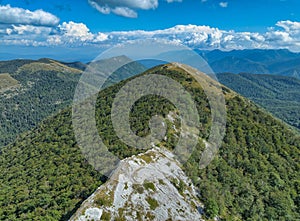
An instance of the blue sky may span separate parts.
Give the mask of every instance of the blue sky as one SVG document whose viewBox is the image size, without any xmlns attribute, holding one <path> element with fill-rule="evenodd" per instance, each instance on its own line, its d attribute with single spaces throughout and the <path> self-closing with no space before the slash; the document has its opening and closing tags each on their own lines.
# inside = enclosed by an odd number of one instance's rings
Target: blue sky
<svg viewBox="0 0 300 221">
<path fill-rule="evenodd" d="M 204 1 L 198 0 L 183 0 L 180 2 L 167 3 L 167 1 L 159 1 L 159 5 L 156 9 L 142 10 L 137 10 L 138 18 L 134 19 L 129 19 L 113 14 L 107 15 L 100 13 L 89 4 L 87 0 L 53 0 L 49 1 L 33 0 L 19 0 L 17 1 L 5 0 L 0 1 L 2 5 L 10 4 L 12 6 L 33 10 L 42 9 L 55 15 L 63 21 L 83 22 L 93 31 L 100 31 L 104 32 L 122 30 L 132 30 L 141 29 L 146 30 L 165 29 L 180 24 L 208 25 L 212 27 L 216 27 L 222 29 L 241 31 L 264 31 L 269 27 L 273 26 L 277 21 L 284 20 L 295 20 L 300 21 L 300 1 L 296 0 L 227 0 L 222 1 L 216 0 L 208 0 Z M 221 7 L 222 2 L 227 3 L 227 7 Z"/>
<path fill-rule="evenodd" d="M 122 41 L 148 37 L 163 38 L 181 43 L 193 48 L 202 49 L 217 49 L 226 50 L 252 48 L 287 48 L 293 51 L 300 51 L 300 10 L 300 1 L 296 0 L 184 0 L 125 0 L 121 1 L 115 0 L 68 0 L 62 1 L 54 0 L 50 1 L 40 0 L 0 0 L 0 59 L 16 56 L 18 50 L 23 52 L 22 56 L 42 56 L 46 50 L 45 56 L 56 56 L 66 51 L 74 55 L 75 48 L 87 49 L 87 51 L 95 47 L 104 49 Z M 145 32 L 137 32 L 141 29 Z"/>
</svg>

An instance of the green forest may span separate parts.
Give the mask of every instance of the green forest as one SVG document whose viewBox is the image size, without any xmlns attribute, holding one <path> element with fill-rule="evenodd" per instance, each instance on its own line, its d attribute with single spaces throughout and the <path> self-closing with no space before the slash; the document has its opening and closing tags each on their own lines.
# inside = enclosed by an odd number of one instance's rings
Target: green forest
<svg viewBox="0 0 300 221">
<path fill-rule="evenodd" d="M 223 87 L 226 99 L 227 115 L 226 134 L 218 155 L 209 166 L 204 169 L 199 169 L 199 160 L 204 147 L 200 142 L 194 149 L 191 158 L 183 165 L 183 169 L 197 187 L 200 199 L 205 205 L 205 215 L 207 219 L 212 219 L 217 215 L 223 220 L 296 220 L 300 218 L 300 188 L 299 173 L 300 139 L 299 134 L 250 101 Z M 67 220 L 80 205 L 106 179 L 101 174 L 91 167 L 81 153 L 75 139 L 72 124 L 71 108 L 68 108 L 45 120 L 34 129 L 19 136 L 16 141 L 0 150 L 0 220 Z M 122 158 L 130 156 L 139 152 L 120 141 L 114 131 L 110 116 L 113 99 L 118 91 L 129 79 L 107 88 L 99 93 L 96 106 L 96 120 L 99 134 L 111 152 Z M 193 77 L 179 68 L 170 68 L 167 64 L 149 70 L 145 74 L 159 74 L 167 76 L 179 82 L 192 96 L 195 101 L 201 122 L 199 126 L 200 134 L 199 141 L 208 138 L 211 123 L 209 103 L 203 90 Z M 159 114 L 165 117 L 170 111 L 177 112 L 174 105 L 163 98 L 156 96 L 145 96 L 136 103 L 131 112 L 130 121 L 132 129 L 138 136 L 146 136 L 149 132 L 148 122 L 153 115 Z M 167 135 L 168 139 L 160 144 L 170 149 L 174 148 L 176 141 L 172 125 L 168 125 Z M 180 121 L 175 121 L 176 127 L 180 128 Z"/>
<path fill-rule="evenodd" d="M 267 110 L 273 114 L 273 115 L 300 130 L 300 80 L 292 77 L 278 76 L 270 75 L 248 74 L 244 73 L 240 74 L 223 73 L 221 74 L 217 74 L 218 80 L 223 84 L 242 95 L 248 98 Z"/>
<path fill-rule="evenodd" d="M 71 104 L 74 92 L 78 81 L 81 75 L 80 71 L 75 69 L 67 68 L 67 66 L 62 67 L 55 63 L 47 60 L 36 62 L 28 60 L 19 60 L 11 62 L 2 62 L 2 67 L 0 63 L 0 71 L 11 74 L 9 75 L 18 82 L 20 86 L 13 90 L 8 90 L 2 93 L 0 97 L 0 109 L 1 113 L 0 120 L 0 148 L 5 145 L 11 142 L 21 133 L 29 130 L 35 127 L 42 120 Z"/>
<path fill-rule="evenodd" d="M 18 135 L 35 127 L 44 119 L 71 105 L 74 96 L 75 90 L 79 80 L 82 75 L 83 64 L 71 63 L 63 63 L 49 59 L 41 59 L 39 60 L 22 60 L 4 61 L 0 62 L 0 73 L 8 73 L 10 78 L 18 83 L 19 87 L 1 92 L 1 84 L 0 87 L 0 113 L 0 148 L 15 140 Z M 145 70 L 143 66 L 137 63 L 132 62 L 117 71 L 109 78 L 104 86 L 107 86 L 132 76 Z M 110 59 L 98 61 L 92 64 L 104 67 L 111 67 L 117 62 L 124 62 L 129 60 L 125 56 L 114 59 Z M 7 74 L 2 76 L 7 78 Z M 0 78 L 0 81 L 4 79 Z"/>
</svg>

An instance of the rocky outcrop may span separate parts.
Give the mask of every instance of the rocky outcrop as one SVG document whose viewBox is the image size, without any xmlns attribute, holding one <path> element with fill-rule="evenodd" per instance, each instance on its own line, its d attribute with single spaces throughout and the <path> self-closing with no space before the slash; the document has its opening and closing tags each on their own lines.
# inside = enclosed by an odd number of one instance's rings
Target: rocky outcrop
<svg viewBox="0 0 300 221">
<path fill-rule="evenodd" d="M 180 220 L 201 220 L 201 213 L 203 206 L 197 197 L 196 192 L 193 185 L 181 169 L 179 163 L 174 158 L 173 154 L 165 149 L 155 147 L 142 154 L 128 158 L 120 162 L 118 167 L 108 181 L 97 189 L 80 207 L 70 220 L 86 221 L 89 220 Z"/>
</svg>

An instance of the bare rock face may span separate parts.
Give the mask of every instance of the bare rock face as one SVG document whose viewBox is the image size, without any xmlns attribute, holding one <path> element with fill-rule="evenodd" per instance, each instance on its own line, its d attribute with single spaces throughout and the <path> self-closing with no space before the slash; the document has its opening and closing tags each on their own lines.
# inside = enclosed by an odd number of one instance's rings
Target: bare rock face
<svg viewBox="0 0 300 221">
<path fill-rule="evenodd" d="M 154 147 L 154 148 L 142 154 L 128 158 L 122 161 L 109 180 L 103 185 L 98 188 L 80 207 L 70 220 L 78 220 L 82 221 L 93 220 L 157 220 L 161 221 L 166 220 L 202 220 L 200 212 L 203 208 L 202 203 L 198 199 L 193 185 L 181 169 L 179 163 L 175 160 L 172 153 L 165 149 Z"/>
</svg>

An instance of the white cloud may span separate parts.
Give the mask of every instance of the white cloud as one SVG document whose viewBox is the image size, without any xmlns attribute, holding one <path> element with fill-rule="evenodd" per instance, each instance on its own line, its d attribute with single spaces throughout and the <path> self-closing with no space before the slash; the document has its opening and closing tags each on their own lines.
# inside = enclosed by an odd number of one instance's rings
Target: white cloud
<svg viewBox="0 0 300 221">
<path fill-rule="evenodd" d="M 290 42 L 294 40 L 290 37 L 289 33 L 281 31 L 273 31 L 271 32 L 267 32 L 266 35 L 268 41 L 273 42 L 283 42 L 281 43 L 287 42 L 285 43 Z"/>
<path fill-rule="evenodd" d="M 94 8 L 101 13 L 106 14 L 114 13 L 114 14 L 130 18 L 134 18 L 138 17 L 136 10 L 145 10 L 156 9 L 159 5 L 159 1 L 157 0 L 121 0 L 123 1 L 117 0 L 88 0 L 89 4 Z M 182 2 L 182 0 L 164 0 L 169 3 L 176 2 Z"/>
<path fill-rule="evenodd" d="M 280 21 L 275 24 L 279 27 L 282 27 L 285 31 L 289 32 L 290 31 L 298 31 L 299 33 L 300 27 L 300 22 L 293 22 L 289 20 L 285 21 Z"/>
<path fill-rule="evenodd" d="M 280 21 L 276 23 L 274 27 L 269 28 L 267 32 L 263 33 L 249 32 L 237 32 L 233 30 L 223 30 L 208 26 L 186 25 L 178 25 L 167 29 L 148 31 L 141 30 L 127 31 L 116 31 L 104 33 L 92 33 L 86 25 L 82 23 L 76 23 L 70 20 L 54 27 L 28 25 L 20 24 L 0 24 L 0 44 L 11 45 L 18 45 L 22 44 L 34 46 L 56 46 L 61 45 L 69 47 L 82 46 L 90 45 L 91 46 L 110 47 L 120 43 L 124 43 L 128 41 L 151 38 L 170 41 L 176 44 L 183 44 L 195 49 L 219 49 L 223 50 L 242 49 L 271 49 L 286 48 L 291 50 L 300 52 L 300 22 L 290 21 Z"/>
<path fill-rule="evenodd" d="M 94 2 L 95 3 L 103 7 L 104 6 L 111 7 L 109 8 L 122 7 L 126 7 L 136 9 L 141 9 L 145 10 L 154 9 L 158 7 L 158 0 L 121 0 L 123 1 L 117 0 L 89 0 L 90 3 Z"/>
<path fill-rule="evenodd" d="M 210 27 L 208 26 L 186 25 L 180 25 L 167 29 L 151 31 L 145 31 L 141 30 L 133 31 L 113 32 L 107 33 L 111 42 L 124 42 L 128 40 L 151 38 L 163 39 L 183 44 L 192 48 L 205 49 L 219 49 L 223 50 L 244 49 L 253 49 L 257 48 L 262 49 L 267 49 L 286 48 L 295 51 L 300 51 L 300 31 L 299 22 L 281 21 L 276 24 L 277 28 L 275 27 L 264 33 L 250 32 L 236 32 L 232 30 L 228 31 Z M 284 30 L 278 30 L 278 28 L 282 28 Z"/>
<path fill-rule="evenodd" d="M 220 7 L 225 8 L 229 7 L 228 6 L 228 2 L 221 2 L 219 3 Z"/>
<path fill-rule="evenodd" d="M 6 28 L 6 33 L 9 35 L 15 34 L 20 35 L 28 34 L 35 35 L 47 35 L 51 33 L 52 29 L 53 28 L 41 26 L 25 25 L 13 25 L 10 27 Z"/>
<path fill-rule="evenodd" d="M 109 36 L 105 34 L 100 32 L 96 34 L 91 33 L 89 29 L 85 24 L 81 23 L 76 23 L 72 21 L 69 22 L 64 22 L 60 25 L 59 25 L 57 29 L 57 33 L 48 36 L 47 41 L 49 45 L 62 45 L 77 46 L 90 44 L 99 43 L 107 40 Z"/>
<path fill-rule="evenodd" d="M 293 22 L 288 20 L 286 21 L 280 21 L 276 23 L 277 28 L 278 27 L 282 29 L 281 30 L 277 30 L 273 27 L 269 29 L 269 31 L 265 34 L 266 40 L 267 43 L 268 41 L 270 45 L 280 47 L 287 48 L 291 50 L 300 52 L 300 22 Z"/>
<path fill-rule="evenodd" d="M 93 42 L 102 42 L 108 40 L 108 35 L 103 33 L 99 32 L 95 37 Z"/>
<path fill-rule="evenodd" d="M 111 8 L 106 5 L 105 6 L 101 6 L 95 2 L 91 0 L 89 0 L 89 4 L 94 8 L 101 13 L 106 14 L 110 14 L 111 12 Z"/>
<path fill-rule="evenodd" d="M 50 45 L 59 45 L 63 44 L 62 37 L 57 35 L 52 35 L 54 36 L 49 36 L 47 40 L 47 43 Z"/>
<path fill-rule="evenodd" d="M 182 0 L 167 0 L 168 3 L 178 2 L 182 2 Z"/>
<path fill-rule="evenodd" d="M 47 46 L 44 43 L 33 40 L 27 39 L 0 39 L 1 44 L 5 45 L 9 45 L 26 46 L 35 46 L 33 47 L 40 46 Z"/>
<path fill-rule="evenodd" d="M 58 26 L 63 35 L 70 38 L 74 38 L 79 39 L 82 41 L 92 40 L 93 39 L 93 35 L 85 24 L 81 23 L 76 23 L 71 21 L 69 22 L 63 22 L 63 24 Z"/>
<path fill-rule="evenodd" d="M 110 14 L 111 12 L 118 15 L 131 18 L 136 18 L 138 13 L 134 10 L 145 10 L 154 9 L 158 7 L 158 0 L 125 0 L 121 1 L 117 0 L 88 0 L 89 4 L 93 7 L 100 12 L 104 14 Z"/>
<path fill-rule="evenodd" d="M 5 24 L 19 24 L 26 25 L 47 26 L 56 26 L 59 22 L 59 18 L 52 14 L 41 10 L 32 11 L 20 8 L 14 7 L 9 6 L 11 5 L 6 5 L 4 6 L 0 5 L 0 23 Z"/>
<path fill-rule="evenodd" d="M 137 16 L 138 16 L 136 12 L 129 8 L 125 7 L 117 7 L 113 9 L 112 12 L 116 14 L 117 15 L 118 15 L 130 18 L 137 18 Z"/>
</svg>

